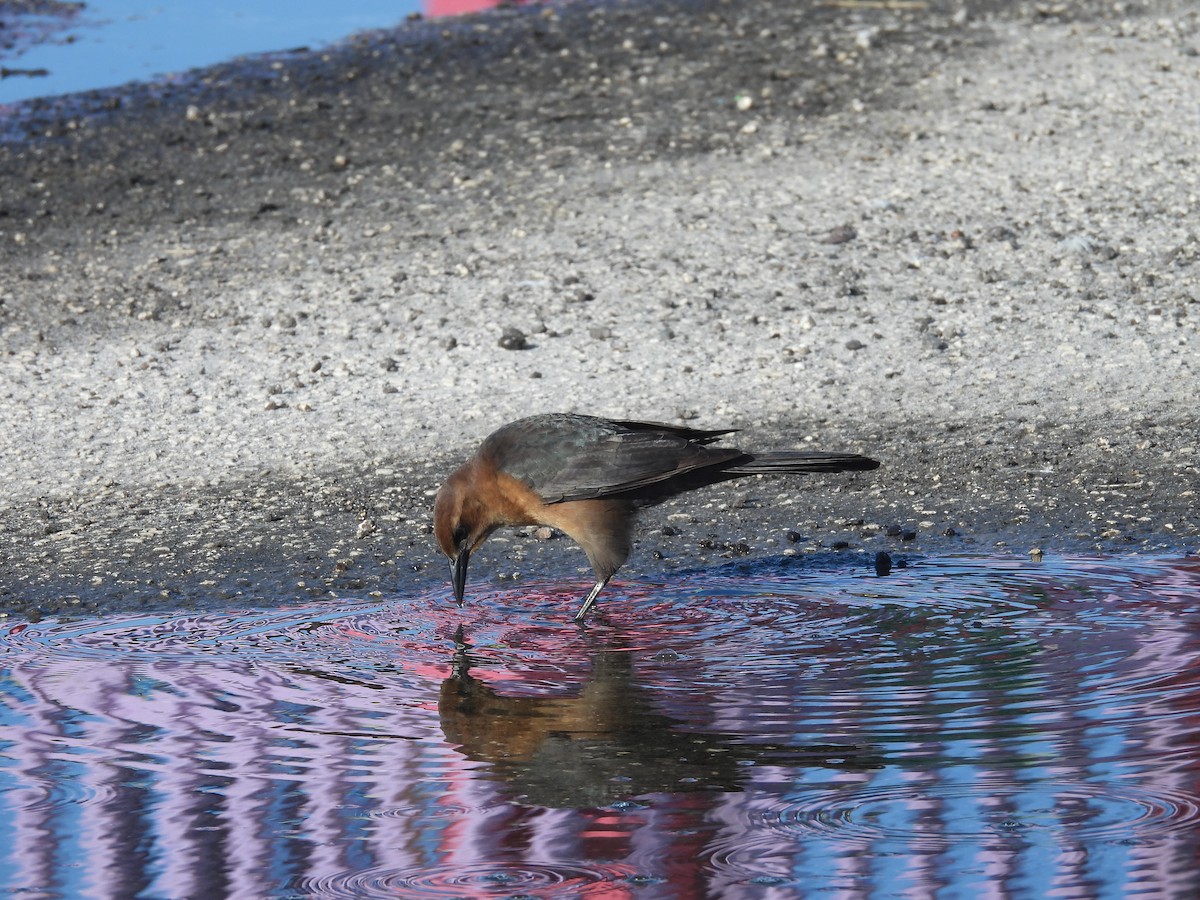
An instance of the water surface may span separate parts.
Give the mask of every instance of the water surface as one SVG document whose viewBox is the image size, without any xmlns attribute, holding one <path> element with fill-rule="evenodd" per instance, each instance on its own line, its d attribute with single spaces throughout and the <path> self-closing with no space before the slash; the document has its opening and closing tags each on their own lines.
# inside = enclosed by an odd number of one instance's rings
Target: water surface
<svg viewBox="0 0 1200 900">
<path fill-rule="evenodd" d="M 209 0 L 199 3 L 140 0 L 97 0 L 8 4 L 0 0 L 0 104 L 89 90 L 115 87 L 136 80 L 152 80 L 245 55 L 281 52 L 299 48 L 319 48 L 359 31 L 395 27 L 412 14 L 435 16 L 458 14 L 496 6 L 499 0 L 361 0 L 341 4 L 320 0 Z"/>
<path fill-rule="evenodd" d="M 461 611 L 438 595 L 223 615 L 150 615 L 71 622 L 11 623 L 0 629 L 0 888 L 6 894 L 45 897 L 608 897 L 990 896 L 1193 897 L 1200 889 L 1200 562 L 1197 558 L 921 560 L 882 579 L 835 556 L 739 564 L 664 584 L 616 583 L 587 629 L 569 622 L 583 585 L 529 584 L 476 594 Z"/>
</svg>

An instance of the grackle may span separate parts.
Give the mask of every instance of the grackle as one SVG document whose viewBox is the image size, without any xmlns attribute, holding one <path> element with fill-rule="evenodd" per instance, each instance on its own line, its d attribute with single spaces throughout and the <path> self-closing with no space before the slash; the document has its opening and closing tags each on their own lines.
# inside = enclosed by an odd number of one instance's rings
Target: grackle
<svg viewBox="0 0 1200 900">
<path fill-rule="evenodd" d="M 513 422 L 488 435 L 472 458 L 451 474 L 439 491 L 434 503 L 434 531 L 438 543 L 451 563 L 454 598 L 462 604 L 470 554 L 499 526 L 547 525 L 566 533 L 582 547 L 597 577 L 574 620 L 582 623 L 604 586 L 628 558 L 636 510 L 686 491 L 746 476 L 874 470 L 880 463 L 857 454 L 795 451 L 750 452 L 731 447 L 709 446 L 734 430 L 702 430 L 664 424 L 615 420 L 576 414 L 542 414 Z"/>
</svg>

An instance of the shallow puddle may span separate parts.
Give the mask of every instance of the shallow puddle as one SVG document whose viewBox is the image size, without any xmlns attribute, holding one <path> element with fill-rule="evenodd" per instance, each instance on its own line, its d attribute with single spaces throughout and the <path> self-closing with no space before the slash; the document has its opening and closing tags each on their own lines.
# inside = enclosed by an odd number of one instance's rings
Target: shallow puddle
<svg viewBox="0 0 1200 900">
<path fill-rule="evenodd" d="M 461 611 L 438 595 L 228 615 L 147 616 L 9 625 L 0 630 L 0 889 L 37 897 L 793 897 L 830 891 L 839 896 L 1196 896 L 1200 880 L 1200 559 L 957 559 L 917 562 L 882 579 L 851 569 L 837 556 L 737 564 L 659 584 L 618 582 L 602 597 L 599 616 L 584 630 L 570 624 L 583 585 L 529 584 L 473 595 Z"/>
</svg>

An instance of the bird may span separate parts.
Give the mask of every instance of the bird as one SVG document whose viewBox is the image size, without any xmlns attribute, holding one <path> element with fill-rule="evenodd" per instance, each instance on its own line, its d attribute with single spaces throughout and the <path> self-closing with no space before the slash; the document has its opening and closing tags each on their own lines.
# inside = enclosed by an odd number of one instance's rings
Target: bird
<svg viewBox="0 0 1200 900">
<path fill-rule="evenodd" d="M 582 624 L 599 595 L 630 554 L 637 511 L 687 491 L 750 476 L 875 470 L 880 462 L 854 453 L 792 451 L 751 452 L 728 446 L 711 446 L 737 429 L 708 430 L 651 422 L 618 420 L 573 413 L 550 413 L 531 416 L 506 424 L 485 438 L 473 456 L 449 475 L 436 494 L 433 511 L 434 535 L 441 550 L 449 560 L 455 601 L 463 604 L 469 558 L 495 530 L 503 526 L 547 525 L 566 534 L 584 550 L 597 579 L 574 618 Z"/>
</svg>

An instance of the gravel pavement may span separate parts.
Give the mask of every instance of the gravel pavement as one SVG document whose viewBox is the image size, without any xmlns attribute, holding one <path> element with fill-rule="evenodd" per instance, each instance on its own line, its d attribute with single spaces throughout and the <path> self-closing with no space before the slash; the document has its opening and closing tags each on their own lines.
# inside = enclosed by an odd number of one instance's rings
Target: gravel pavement
<svg viewBox="0 0 1200 900">
<path fill-rule="evenodd" d="M 571 411 L 741 429 L 742 446 L 863 451 L 884 463 L 876 473 L 740 482 L 651 509 L 624 578 L 650 578 L 735 557 L 817 552 L 867 567 L 875 554 L 1195 551 L 1200 335 L 1200 3 L 838 3 L 647 2 L 504 9 L 456 22 L 416 21 L 319 51 L 243 60 L 172 81 L 0 110 L 0 615 L 254 605 L 440 590 L 448 575 L 429 534 L 429 507 L 440 478 L 495 426 L 533 412 Z M 521 531 L 494 536 L 471 567 L 475 591 L 519 577 L 589 580 L 578 548 Z"/>
</svg>

